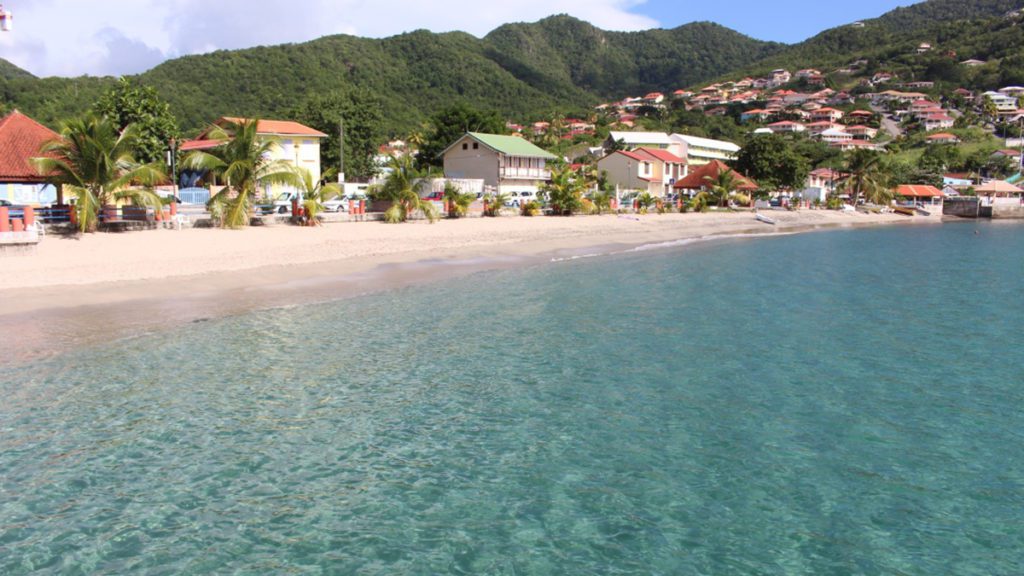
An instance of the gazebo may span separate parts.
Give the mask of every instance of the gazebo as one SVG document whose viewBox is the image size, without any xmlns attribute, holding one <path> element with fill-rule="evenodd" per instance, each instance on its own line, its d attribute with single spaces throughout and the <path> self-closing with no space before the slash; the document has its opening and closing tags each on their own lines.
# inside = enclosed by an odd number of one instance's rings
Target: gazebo
<svg viewBox="0 0 1024 576">
<path fill-rule="evenodd" d="M 697 167 L 686 176 L 675 183 L 673 188 L 679 191 L 685 191 L 691 196 L 696 192 L 707 190 L 710 186 L 710 181 L 717 179 L 721 172 L 732 171 L 736 178 L 736 191 L 752 192 L 758 189 L 756 182 L 742 174 L 732 169 L 719 160 L 713 160 L 707 164 Z"/>
<path fill-rule="evenodd" d="M 979 196 L 1010 197 L 1019 197 L 1024 192 L 1021 188 L 1002 180 L 994 180 L 975 187 L 975 193 Z"/>
</svg>

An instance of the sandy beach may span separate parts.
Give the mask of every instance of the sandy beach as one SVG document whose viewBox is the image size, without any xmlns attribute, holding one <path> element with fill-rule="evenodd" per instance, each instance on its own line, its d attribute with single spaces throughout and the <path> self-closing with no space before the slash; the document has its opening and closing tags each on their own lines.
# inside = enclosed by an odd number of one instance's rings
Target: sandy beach
<svg viewBox="0 0 1024 576">
<path fill-rule="evenodd" d="M 0 333 L 17 334 L 29 354 L 50 351 L 60 339 L 79 342 L 86 331 L 98 338 L 135 333 L 259 308 L 329 300 L 420 281 L 595 252 L 608 252 L 633 246 L 723 235 L 788 233 L 840 227 L 937 222 L 942 219 L 806 210 L 797 212 L 772 211 L 775 227 L 756 221 L 750 212 L 689 214 L 612 215 L 562 218 L 474 218 L 389 225 L 377 222 L 338 223 L 312 228 L 286 226 L 256 227 L 237 231 L 213 229 L 158 230 L 120 234 L 94 234 L 68 238 L 48 236 L 34 255 L 5 256 L 0 281 Z"/>
</svg>

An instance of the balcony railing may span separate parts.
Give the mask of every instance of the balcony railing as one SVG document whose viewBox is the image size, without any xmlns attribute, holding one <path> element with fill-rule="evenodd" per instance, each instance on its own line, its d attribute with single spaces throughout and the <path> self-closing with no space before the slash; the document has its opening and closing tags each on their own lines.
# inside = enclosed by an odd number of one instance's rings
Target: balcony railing
<svg viewBox="0 0 1024 576">
<path fill-rule="evenodd" d="M 538 168 L 524 168 L 506 167 L 501 169 L 499 175 L 501 179 L 517 179 L 540 180 L 548 180 L 551 176 L 550 170 Z"/>
</svg>

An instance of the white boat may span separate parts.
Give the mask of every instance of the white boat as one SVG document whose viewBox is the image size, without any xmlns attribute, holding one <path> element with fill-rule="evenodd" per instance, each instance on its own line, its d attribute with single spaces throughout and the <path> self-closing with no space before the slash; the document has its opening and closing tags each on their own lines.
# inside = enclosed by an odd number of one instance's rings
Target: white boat
<svg viewBox="0 0 1024 576">
<path fill-rule="evenodd" d="M 758 221 L 766 223 L 766 224 L 775 225 L 776 221 L 773 219 L 760 213 L 755 213 L 755 217 Z"/>
</svg>

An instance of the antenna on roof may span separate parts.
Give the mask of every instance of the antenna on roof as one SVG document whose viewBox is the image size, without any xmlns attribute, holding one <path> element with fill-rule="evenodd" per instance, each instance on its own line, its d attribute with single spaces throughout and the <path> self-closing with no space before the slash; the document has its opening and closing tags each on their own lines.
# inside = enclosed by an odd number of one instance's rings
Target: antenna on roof
<svg viewBox="0 0 1024 576">
<path fill-rule="evenodd" d="M 9 11 L 5 11 L 1 3 L 0 5 L 0 30 L 7 32 L 13 30 L 13 14 Z"/>
</svg>

